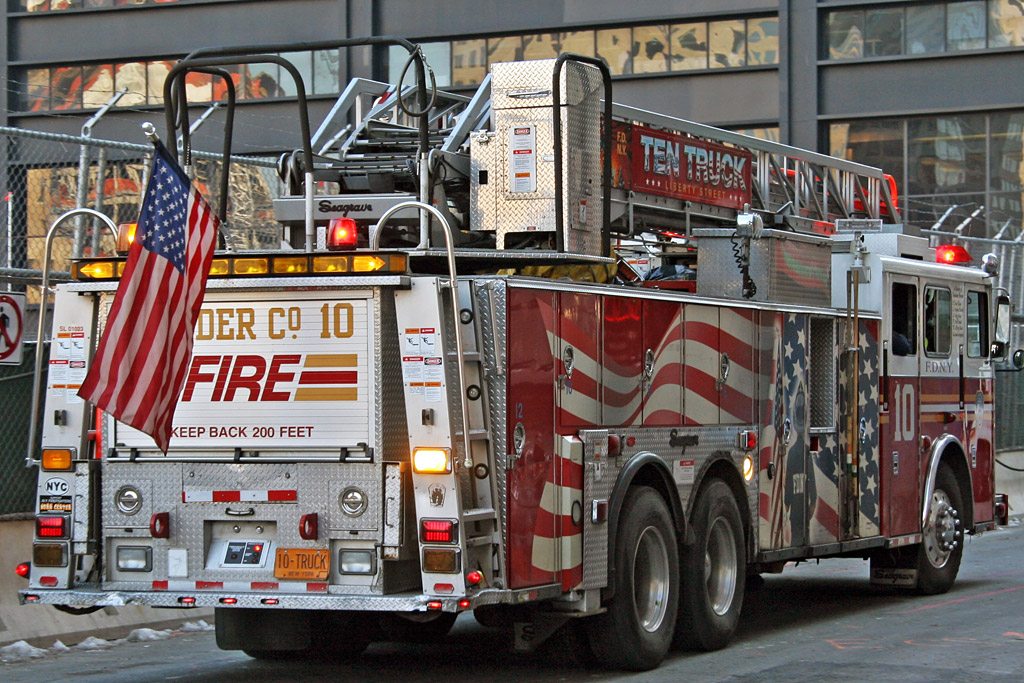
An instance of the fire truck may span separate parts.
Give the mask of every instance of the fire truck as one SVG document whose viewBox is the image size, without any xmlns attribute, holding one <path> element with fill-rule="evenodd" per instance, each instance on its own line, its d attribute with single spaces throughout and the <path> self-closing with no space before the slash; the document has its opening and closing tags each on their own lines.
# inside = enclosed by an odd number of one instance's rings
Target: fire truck
<svg viewBox="0 0 1024 683">
<path fill-rule="evenodd" d="M 375 639 L 443 636 L 461 612 L 513 630 L 516 649 L 531 651 L 562 627 L 582 633 L 600 664 L 639 671 L 657 666 L 672 646 L 708 651 L 725 647 L 736 629 L 748 579 L 811 559 L 853 557 L 870 560 L 872 581 L 923 594 L 947 592 L 956 578 L 966 535 L 993 529 L 1007 502 L 994 491 L 993 397 L 996 366 L 1008 361 L 1009 298 L 992 286 L 995 258 L 976 266 L 959 246 L 935 247 L 902 219 L 894 181 L 878 169 L 620 104 L 604 62 L 585 56 L 496 64 L 474 95 L 436 89 L 416 47 L 400 39 L 373 38 L 358 44 L 399 44 L 409 49 L 412 86 L 354 79 L 313 132 L 298 82 L 302 145 L 278 164 L 285 192 L 273 205 L 283 236 L 280 250 L 242 250 L 227 232 L 213 260 L 169 449 L 84 402 L 76 393 L 106 320 L 123 257 L 75 260 L 72 281 L 56 286 L 41 442 L 28 456 L 40 468 L 32 564 L 20 601 L 80 610 L 123 605 L 215 608 L 217 644 L 258 657 L 304 655 L 356 656 Z M 169 138 L 183 127 L 184 76 L 197 70 L 217 75 L 223 65 L 272 62 L 288 45 L 198 51 L 174 67 L 165 86 Z M 303 50 L 354 45 L 357 41 L 292 46 Z"/>
</svg>

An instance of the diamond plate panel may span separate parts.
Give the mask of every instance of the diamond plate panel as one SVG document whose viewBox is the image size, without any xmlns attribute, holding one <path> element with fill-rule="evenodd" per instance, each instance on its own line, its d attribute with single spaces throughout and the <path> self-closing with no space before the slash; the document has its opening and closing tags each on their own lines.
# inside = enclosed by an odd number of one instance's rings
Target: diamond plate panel
<svg viewBox="0 0 1024 683">
<path fill-rule="evenodd" d="M 660 455 L 671 468 L 683 508 L 688 518 L 694 502 L 694 496 L 711 464 L 722 459 L 729 460 L 736 467 L 737 473 L 741 473 L 744 453 L 735 448 L 737 434 L 744 426 L 700 427 L 644 428 L 615 430 L 623 436 L 623 444 L 631 437 L 635 439 L 634 446 L 623 449 L 623 455 L 618 459 L 622 466 L 636 453 L 647 451 Z M 750 532 L 755 541 L 757 536 L 758 494 L 756 481 L 752 480 L 745 485 L 748 517 L 751 521 Z M 737 501 L 738 505 L 743 506 L 745 501 Z M 617 477 L 618 472 L 613 470 L 613 477 Z"/>
<path fill-rule="evenodd" d="M 496 191 L 498 180 L 496 173 L 494 154 L 499 146 L 493 135 L 486 132 L 472 134 L 470 141 L 470 230 L 496 231 L 498 224 L 496 209 Z M 482 182 L 486 178 L 486 183 Z"/>
<path fill-rule="evenodd" d="M 560 78 L 563 98 L 557 115 L 561 116 L 562 142 L 562 198 L 555 198 L 554 123 L 552 119 L 552 83 L 554 59 L 512 64 L 496 64 L 492 70 L 492 105 L 497 147 L 490 158 L 498 173 L 490 173 L 501 186 L 493 191 L 497 194 L 497 245 L 502 250 L 507 235 L 522 232 L 549 232 L 556 229 L 556 214 L 553 200 L 562 201 L 565 250 L 571 253 L 600 254 L 600 180 L 601 168 L 600 145 L 600 93 L 602 85 L 598 70 L 591 66 L 569 62 L 563 66 Z M 510 130 L 531 125 L 536 129 L 536 192 L 511 192 Z"/>
<path fill-rule="evenodd" d="M 608 430 L 596 430 L 579 432 L 584 444 L 584 482 L 583 581 L 580 589 L 600 588 L 607 585 L 608 575 L 608 538 L 610 530 L 608 521 L 595 523 L 593 519 L 593 501 L 610 501 L 617 479 L 618 468 L 612 466 L 607 457 L 607 448 L 598 444 L 602 442 L 607 445 Z"/>
<path fill-rule="evenodd" d="M 402 488 L 402 466 L 398 464 L 385 465 L 384 474 L 384 511 L 383 544 L 389 546 L 398 546 L 402 540 L 403 505 Z"/>
<path fill-rule="evenodd" d="M 404 389 L 401 366 L 398 360 L 401 356 L 399 345 L 400 336 L 398 331 L 393 290 L 376 289 L 373 298 L 375 332 L 377 343 L 374 364 L 376 376 L 376 398 L 375 433 L 380 451 L 376 458 L 380 461 L 404 462 L 409 460 L 409 445 Z"/>
<path fill-rule="evenodd" d="M 506 440 L 507 390 L 505 369 L 506 311 L 506 281 L 497 279 L 483 282 L 476 290 L 478 302 L 477 310 L 480 322 L 483 363 L 488 390 L 489 423 L 492 457 L 491 463 L 493 484 L 492 495 L 497 516 L 501 542 L 499 549 L 498 568 L 505 568 L 504 554 L 507 543 L 507 480 L 506 461 L 507 445 Z"/>
</svg>

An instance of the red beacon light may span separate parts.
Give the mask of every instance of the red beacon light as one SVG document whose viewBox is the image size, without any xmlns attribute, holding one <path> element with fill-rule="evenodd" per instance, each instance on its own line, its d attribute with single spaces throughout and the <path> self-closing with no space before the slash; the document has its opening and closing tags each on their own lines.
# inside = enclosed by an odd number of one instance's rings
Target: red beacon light
<svg viewBox="0 0 1024 683">
<path fill-rule="evenodd" d="M 334 251 L 355 249 L 357 245 L 358 234 L 357 225 L 354 219 L 345 217 L 331 219 L 328 227 L 327 242 L 327 249 Z"/>
<path fill-rule="evenodd" d="M 936 247 L 936 262 L 950 265 L 963 264 L 968 264 L 974 260 L 969 253 L 964 247 L 956 245 L 941 245 Z"/>
</svg>

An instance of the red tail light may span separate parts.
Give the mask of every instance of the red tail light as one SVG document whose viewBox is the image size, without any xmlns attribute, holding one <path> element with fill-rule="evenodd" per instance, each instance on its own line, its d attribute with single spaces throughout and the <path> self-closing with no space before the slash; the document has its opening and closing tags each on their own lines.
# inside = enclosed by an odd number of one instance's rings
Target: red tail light
<svg viewBox="0 0 1024 683">
<path fill-rule="evenodd" d="M 327 239 L 327 247 L 331 250 L 342 250 L 353 249 L 357 246 L 358 232 L 356 222 L 350 218 L 334 218 L 329 223 Z"/>
<path fill-rule="evenodd" d="M 38 516 L 36 519 L 36 535 L 39 538 L 56 539 L 62 539 L 69 538 L 69 519 L 64 516 Z"/>
<path fill-rule="evenodd" d="M 427 543 L 453 543 L 457 542 L 457 523 L 453 520 L 424 519 L 421 523 L 421 541 Z"/>
<path fill-rule="evenodd" d="M 970 254 L 964 247 L 956 245 L 941 245 L 936 247 L 936 261 L 940 263 L 949 264 L 971 263 L 973 260 Z"/>
</svg>

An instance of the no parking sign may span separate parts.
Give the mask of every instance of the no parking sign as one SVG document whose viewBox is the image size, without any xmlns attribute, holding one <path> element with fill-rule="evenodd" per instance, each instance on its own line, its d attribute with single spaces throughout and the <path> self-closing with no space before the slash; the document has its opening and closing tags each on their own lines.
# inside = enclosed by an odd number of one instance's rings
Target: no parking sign
<svg viewBox="0 0 1024 683">
<path fill-rule="evenodd" d="M 16 293 L 2 293 L 0 297 L 0 364 L 7 365 L 20 365 L 22 360 L 22 353 L 24 325 L 24 313 L 26 299 L 24 294 Z"/>
</svg>

